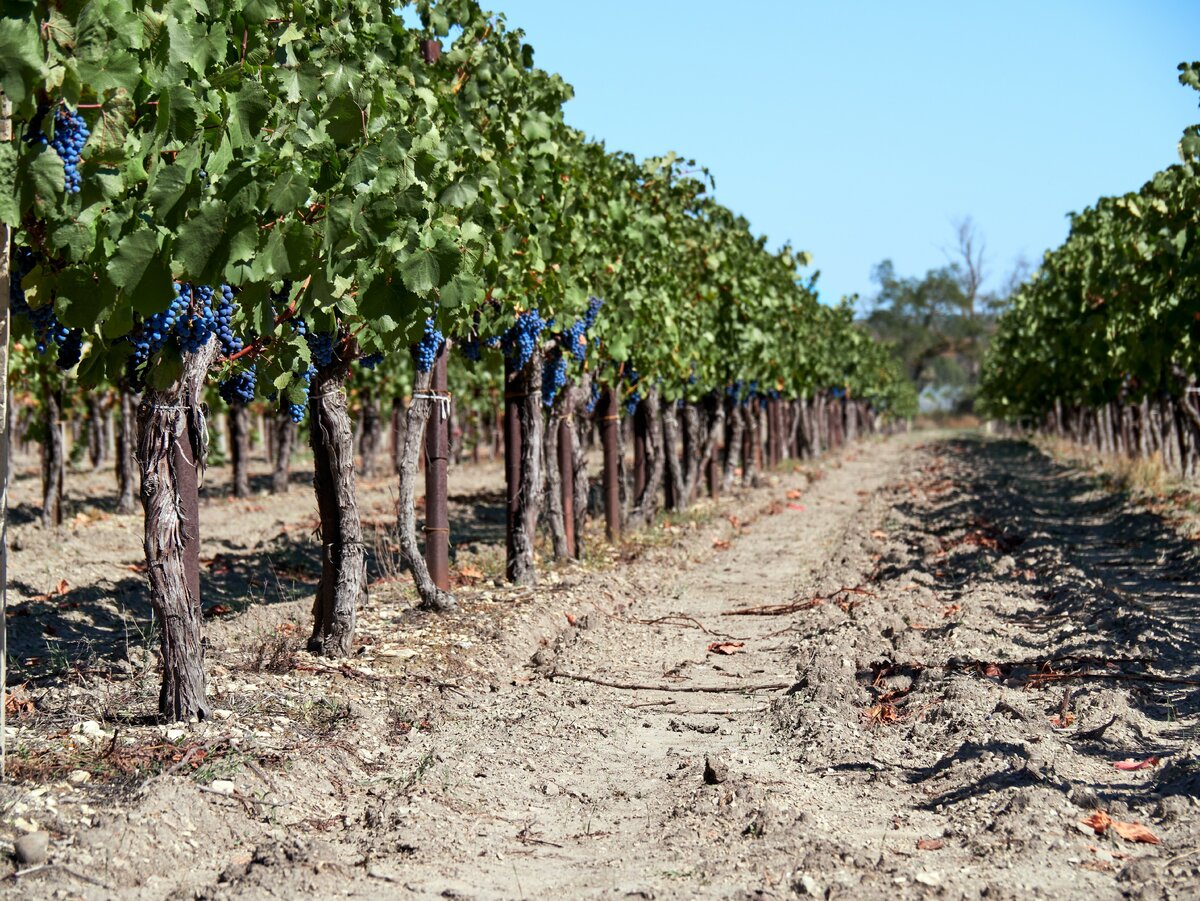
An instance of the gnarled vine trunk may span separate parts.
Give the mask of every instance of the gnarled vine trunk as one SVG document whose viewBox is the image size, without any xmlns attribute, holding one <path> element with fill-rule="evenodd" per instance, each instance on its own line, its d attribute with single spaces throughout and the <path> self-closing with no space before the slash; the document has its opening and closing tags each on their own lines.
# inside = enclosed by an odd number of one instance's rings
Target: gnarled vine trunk
<svg viewBox="0 0 1200 901">
<path fill-rule="evenodd" d="M 508 483 L 506 576 L 510 582 L 529 585 L 536 583 L 534 542 L 542 497 L 544 477 L 543 460 L 544 426 L 541 405 L 542 353 L 538 349 L 524 367 L 518 370 L 506 359 L 505 370 L 506 392 L 506 472 Z"/>
<path fill-rule="evenodd" d="M 43 416 L 44 434 L 41 457 L 42 495 L 42 507 L 41 526 L 48 529 L 62 524 L 63 518 L 62 501 L 65 458 L 61 421 L 62 413 L 62 390 L 60 385 L 54 384 L 46 389 L 43 404 Z"/>
<path fill-rule="evenodd" d="M 137 410 L 140 398 L 124 383 L 117 388 L 120 406 L 120 417 L 117 427 L 116 456 L 116 473 L 118 486 L 117 513 L 128 514 L 134 512 L 137 492 L 136 485 L 137 462 L 135 455 L 137 443 Z"/>
<path fill-rule="evenodd" d="M 88 423 L 88 450 L 90 461 L 94 470 L 100 469 L 106 461 L 108 448 L 106 430 L 106 417 L 107 397 L 102 393 L 90 392 L 87 397 Z"/>
<path fill-rule="evenodd" d="M 251 495 L 249 475 L 250 439 L 250 421 L 249 410 L 244 404 L 236 403 L 230 406 L 227 417 L 230 437 L 230 457 L 232 468 L 232 487 L 234 498 L 247 498 Z"/>
<path fill-rule="evenodd" d="M 141 497 L 145 515 L 144 546 L 152 606 L 161 626 L 162 683 L 159 705 L 160 715 L 170 721 L 207 718 L 209 710 L 206 694 L 199 571 L 200 548 L 198 490 L 207 455 L 208 433 L 202 391 L 218 346 L 214 338 L 199 352 L 184 354 L 179 378 L 165 388 L 146 387 L 138 408 L 137 456 L 141 473 Z"/>
<path fill-rule="evenodd" d="M 310 385 L 310 437 L 314 466 L 314 486 L 318 507 L 322 548 L 322 572 L 313 606 L 314 624 L 308 647 L 311 652 L 334 658 L 348 656 L 351 650 L 358 606 L 367 599 L 366 551 L 356 497 L 353 430 L 348 412 L 345 385 L 347 366 L 342 363 L 336 363 L 315 375 Z"/>
<path fill-rule="evenodd" d="M 651 523 L 658 511 L 658 500 L 664 477 L 665 464 L 662 440 L 663 433 L 660 412 L 659 392 L 657 387 L 652 387 L 639 405 L 639 412 L 644 414 L 646 427 L 645 440 L 646 473 L 644 486 L 636 498 L 630 516 L 631 522 L 644 525 Z"/>
<path fill-rule="evenodd" d="M 678 512 L 686 510 L 689 504 L 688 492 L 680 457 L 680 429 L 678 403 L 672 401 L 668 402 L 664 401 L 662 405 L 662 426 L 664 467 L 664 482 L 668 489 L 666 498 L 668 509 Z M 690 442 L 684 440 L 685 445 Z"/>
<path fill-rule="evenodd" d="M 732 489 L 743 445 L 744 420 L 736 400 L 728 397 L 725 401 L 725 453 L 724 470 L 722 482 L 722 490 L 727 492 Z"/>
<path fill-rule="evenodd" d="M 563 473 L 560 467 L 559 455 L 562 423 L 569 414 L 570 398 L 570 387 L 566 386 L 559 394 L 550 410 L 546 427 L 544 443 L 545 497 L 543 502 L 555 560 L 569 559 L 571 553 L 564 499 Z M 571 529 L 575 526 L 572 520 Z"/>
<path fill-rule="evenodd" d="M 293 421 L 289 409 L 283 408 L 275 414 L 271 490 L 274 495 L 288 493 L 290 480 L 290 464 L 297 432 L 297 424 Z"/>
<path fill-rule="evenodd" d="M 397 501 L 397 525 L 402 555 L 413 576 L 423 609 L 441 612 L 457 609 L 457 602 L 452 594 L 439 588 L 432 579 L 418 540 L 416 530 L 415 491 L 425 427 L 434 403 L 430 389 L 432 372 L 417 372 L 414 379 L 413 396 L 406 412 L 402 452 L 400 456 L 399 493 Z"/>
</svg>

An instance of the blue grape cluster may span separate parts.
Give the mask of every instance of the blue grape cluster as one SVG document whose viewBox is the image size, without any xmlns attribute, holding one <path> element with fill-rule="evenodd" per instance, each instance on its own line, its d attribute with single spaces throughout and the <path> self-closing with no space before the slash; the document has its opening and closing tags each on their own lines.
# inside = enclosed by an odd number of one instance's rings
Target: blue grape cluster
<svg viewBox="0 0 1200 901">
<path fill-rule="evenodd" d="M 543 404 L 548 407 L 552 405 L 558 394 L 565 385 L 567 380 L 567 360 L 558 348 L 546 360 L 543 365 L 542 390 Z"/>
<path fill-rule="evenodd" d="M 41 106 L 25 138 L 28 143 L 51 146 L 63 162 L 64 168 L 64 192 L 69 193 L 80 193 L 82 182 L 79 166 L 82 150 L 90 136 L 90 132 L 82 116 L 64 107 L 58 107 L 55 112 L 54 121 L 54 140 L 48 138 L 41 124 L 48 110 L 47 106 Z"/>
<path fill-rule="evenodd" d="M 90 134 L 89 130 L 83 118 L 79 113 L 61 107 L 56 110 L 55 118 L 54 137 L 50 144 L 62 160 L 64 167 L 64 190 L 68 193 L 80 193 L 82 182 L 79 166 L 82 152 Z"/>
<path fill-rule="evenodd" d="M 80 360 L 82 348 L 82 331 L 78 329 L 69 329 L 58 320 L 51 304 L 47 303 L 35 309 L 29 306 L 22 283 L 24 276 L 34 269 L 37 261 L 35 253 L 27 247 L 16 248 L 12 275 L 10 279 L 10 308 L 15 315 L 24 315 L 30 322 L 34 332 L 36 348 L 39 354 L 45 354 L 52 346 L 57 348 L 56 366 L 65 370 L 73 368 Z"/>
<path fill-rule="evenodd" d="M 636 412 L 642 398 L 639 391 L 635 388 L 628 397 L 625 404 L 625 408 L 627 416 L 633 416 Z"/>
<path fill-rule="evenodd" d="M 225 402 L 231 406 L 249 404 L 255 398 L 256 376 L 255 367 L 252 365 L 238 372 L 221 384 L 219 388 L 220 395 Z"/>
<path fill-rule="evenodd" d="M 332 365 L 336 356 L 334 335 L 330 333 L 315 334 L 310 331 L 304 330 L 303 334 L 308 344 L 314 365 L 320 369 L 325 369 Z"/>
<path fill-rule="evenodd" d="M 594 296 L 589 298 L 588 308 L 583 318 L 578 320 L 562 333 L 562 343 L 569 351 L 576 362 L 581 363 L 585 362 L 588 347 L 587 334 L 595 324 L 599 312 L 603 304 L 602 300 Z"/>
<path fill-rule="evenodd" d="M 444 343 L 444 335 L 437 329 L 433 319 L 430 318 L 426 320 L 422 337 L 416 346 L 416 362 L 417 370 L 422 373 L 429 372 L 434 364 L 437 355 Z"/>
<path fill-rule="evenodd" d="M 287 406 L 289 415 L 293 423 L 299 424 L 303 420 L 306 410 L 306 403 L 293 403 L 289 402 Z M 306 399 L 307 397 L 307 388 L 311 383 L 312 379 L 317 376 L 317 369 L 311 365 L 301 377 L 306 387 Z"/>
<path fill-rule="evenodd" d="M 60 342 L 56 363 L 57 367 L 63 370 L 70 370 L 78 364 L 81 358 L 82 350 L 82 331 L 78 329 L 71 329 L 65 339 Z"/>
<path fill-rule="evenodd" d="M 460 342 L 459 346 L 464 357 L 471 362 L 478 362 L 482 357 L 482 345 L 480 340 L 476 334 Z"/>
<path fill-rule="evenodd" d="M 232 287 L 224 284 L 220 289 L 220 295 L 215 312 L 215 330 L 223 352 L 227 356 L 243 350 L 243 343 L 239 337 L 235 336 L 232 330 L 232 321 L 237 308 Z"/>
<path fill-rule="evenodd" d="M 173 299 L 167 309 L 147 317 L 130 340 L 135 346 L 131 361 L 133 367 L 139 367 L 162 348 L 171 337 L 175 337 L 182 352 L 191 353 L 201 350 L 215 333 L 225 355 L 230 355 L 242 349 L 242 341 L 232 333 L 232 321 L 236 308 L 233 288 L 225 284 L 218 289 L 208 286 L 196 286 L 186 283 L 175 283 Z M 213 305 L 214 297 L 216 301 L 215 311 Z"/>
<path fill-rule="evenodd" d="M 507 330 L 501 340 L 501 347 L 505 356 L 518 370 L 524 368 L 535 352 L 538 339 L 547 324 L 541 317 L 536 308 L 518 316 L 515 324 Z"/>
<path fill-rule="evenodd" d="M 627 361 L 624 372 L 625 379 L 633 389 L 626 400 L 625 407 L 626 413 L 630 416 L 634 415 L 642 399 L 640 392 L 637 387 L 640 380 L 640 374 L 637 372 L 632 363 Z"/>
<path fill-rule="evenodd" d="M 365 369 L 370 370 L 374 370 L 383 360 L 385 356 L 381 353 L 373 353 L 362 357 L 359 361 L 360 365 Z"/>
</svg>

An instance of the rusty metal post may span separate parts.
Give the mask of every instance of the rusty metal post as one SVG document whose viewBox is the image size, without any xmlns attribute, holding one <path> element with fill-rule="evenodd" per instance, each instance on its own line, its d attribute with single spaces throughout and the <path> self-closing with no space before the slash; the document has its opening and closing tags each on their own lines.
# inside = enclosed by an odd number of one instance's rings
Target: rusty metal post
<svg viewBox="0 0 1200 901">
<path fill-rule="evenodd" d="M 578 556 L 575 531 L 575 516 L 574 449 L 570 424 L 567 417 L 572 416 L 569 394 L 566 400 L 568 413 L 559 421 L 558 432 L 558 461 L 565 537 L 568 557 L 574 558 Z"/>
<path fill-rule="evenodd" d="M 601 434 L 603 452 L 603 490 L 604 496 L 607 540 L 613 543 L 620 539 L 621 532 L 621 520 L 618 449 L 619 408 L 616 390 L 607 386 L 603 391 L 599 406 Z"/>
</svg>

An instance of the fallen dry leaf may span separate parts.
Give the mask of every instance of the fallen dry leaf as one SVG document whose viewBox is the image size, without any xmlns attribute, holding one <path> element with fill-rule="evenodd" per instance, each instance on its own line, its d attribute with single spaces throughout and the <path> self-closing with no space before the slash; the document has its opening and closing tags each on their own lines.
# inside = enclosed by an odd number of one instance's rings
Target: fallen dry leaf
<svg viewBox="0 0 1200 901">
<path fill-rule="evenodd" d="M 36 595 L 28 599 L 32 602 L 44 602 L 56 597 L 64 595 L 69 590 L 69 582 L 65 579 L 60 579 L 56 586 L 47 593 Z"/>
<path fill-rule="evenodd" d="M 477 567 L 470 565 L 465 565 L 460 567 L 458 571 L 460 576 L 465 579 L 482 579 L 484 575 L 483 571 Z"/>
<path fill-rule="evenodd" d="M 729 541 L 724 539 L 715 539 L 713 542 L 713 548 L 720 550 L 724 550 L 729 549 L 731 545 Z"/>
<path fill-rule="evenodd" d="M 710 653 L 729 656 L 734 654 L 744 647 L 744 642 L 726 641 L 721 642 L 713 642 L 708 644 L 707 651 Z"/>
<path fill-rule="evenodd" d="M 1136 843 L 1159 844 L 1160 840 L 1145 826 L 1137 822 L 1123 822 L 1114 820 L 1111 825 L 1114 831 L 1125 840 Z"/>
<path fill-rule="evenodd" d="M 1068 728 L 1075 720 L 1075 715 L 1070 713 L 1064 714 L 1056 714 L 1050 717 L 1050 723 L 1054 728 L 1063 729 Z"/>
<path fill-rule="evenodd" d="M 219 603 L 212 606 L 205 612 L 205 616 L 210 618 L 229 615 L 233 613 L 233 608 L 226 604 Z"/>
<path fill-rule="evenodd" d="M 934 839 L 924 838 L 917 841 L 917 850 L 934 851 L 942 849 L 945 845 L 944 839 Z"/>
<path fill-rule="evenodd" d="M 738 529 L 741 525 L 741 521 L 738 516 L 730 514 L 727 518 L 727 520 L 734 529 Z"/>
<path fill-rule="evenodd" d="M 1110 828 L 1122 838 L 1131 842 L 1153 844 L 1158 844 L 1159 840 L 1148 828 L 1137 822 L 1123 822 L 1112 819 L 1105 811 L 1096 810 L 1087 819 L 1080 821 L 1084 825 L 1090 827 L 1098 835 L 1102 835 Z"/>
<path fill-rule="evenodd" d="M 796 511 L 802 511 L 805 509 L 804 505 L 799 504 L 795 503 L 788 503 L 787 506 L 790 509 Z"/>
<path fill-rule="evenodd" d="M 943 618 L 948 618 L 960 612 L 962 608 L 960 604 L 954 603 L 943 608 L 942 614 Z"/>
<path fill-rule="evenodd" d="M 786 494 L 786 498 L 789 500 L 798 500 L 803 496 L 803 492 L 797 489 L 791 489 Z"/>
<path fill-rule="evenodd" d="M 994 678 L 1001 677 L 1003 674 L 999 666 L 993 663 L 994 664 L 988 664 L 984 672 L 985 676 Z"/>
<path fill-rule="evenodd" d="M 870 532 L 870 537 L 879 540 L 884 540 L 888 537 L 887 533 L 882 530 L 877 529 Z"/>
<path fill-rule="evenodd" d="M 1154 767 L 1160 762 L 1160 758 L 1153 755 L 1143 760 L 1139 761 L 1129 758 L 1114 764 L 1114 766 L 1117 770 L 1128 771 L 1135 771 Z"/>
<path fill-rule="evenodd" d="M 11 691 L 5 693 L 5 708 L 7 716 L 14 717 L 35 713 L 36 709 L 34 702 L 29 696 L 27 690 L 27 683 L 16 687 Z"/>
<path fill-rule="evenodd" d="M 569 613 L 564 613 L 569 625 L 574 626 L 577 622 L 577 618 L 573 615 Z"/>
</svg>

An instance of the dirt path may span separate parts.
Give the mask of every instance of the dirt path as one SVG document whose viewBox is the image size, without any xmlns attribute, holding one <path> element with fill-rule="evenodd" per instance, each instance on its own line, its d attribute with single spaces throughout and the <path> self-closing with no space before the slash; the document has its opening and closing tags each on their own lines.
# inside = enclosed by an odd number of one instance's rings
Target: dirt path
<svg viewBox="0 0 1200 901">
<path fill-rule="evenodd" d="M 217 694 L 229 717 L 172 740 L 214 749 L 240 735 L 218 770 L 159 777 L 80 829 L 71 826 L 82 790 L 22 797 L 21 815 L 47 817 L 45 798 L 58 798 L 58 861 L 73 870 L 21 882 L 29 897 L 49 897 L 62 885 L 85 897 L 155 897 L 762 898 L 1027 898 L 1190 897 L 1200 876 L 1200 763 L 1196 729 L 1200 716 L 1200 570 L 1193 548 L 1161 522 L 1023 444 L 1003 441 L 899 439 L 863 446 L 824 466 L 815 480 L 790 472 L 723 511 L 734 519 L 681 520 L 642 540 L 646 549 L 613 571 L 553 571 L 538 591 L 476 589 L 458 618 L 435 620 L 382 604 L 364 615 L 364 651 L 344 674 L 315 672 L 303 654 L 266 669 L 218 656 Z M 287 631 L 293 604 L 222 623 L 219 642 L 249 626 Z M 1143 828 L 1161 844 L 1135 843 L 1082 824 L 1097 810 Z M 214 773 L 232 780 L 224 798 L 211 787 Z"/>
</svg>

